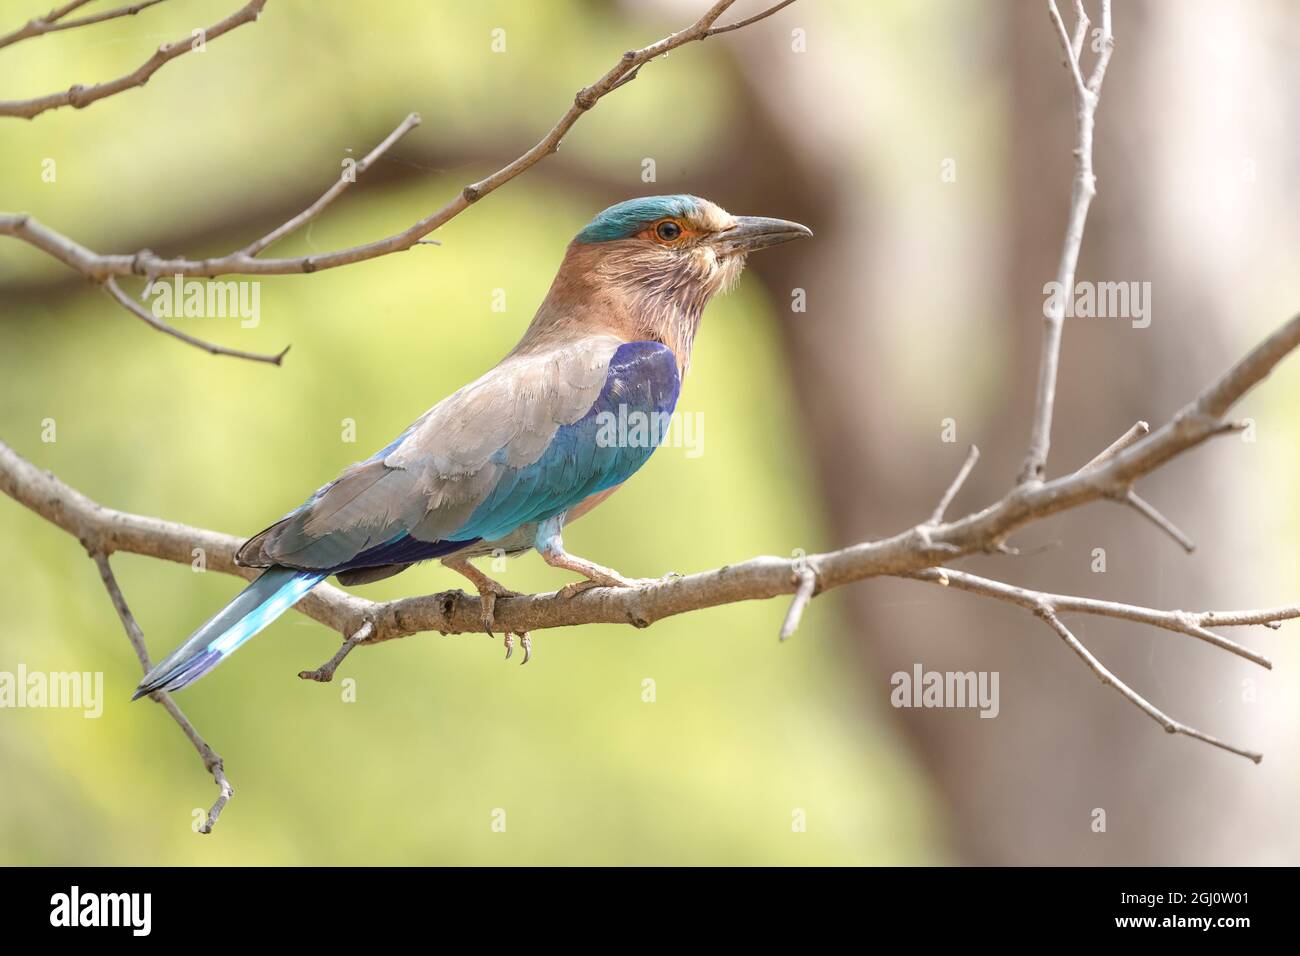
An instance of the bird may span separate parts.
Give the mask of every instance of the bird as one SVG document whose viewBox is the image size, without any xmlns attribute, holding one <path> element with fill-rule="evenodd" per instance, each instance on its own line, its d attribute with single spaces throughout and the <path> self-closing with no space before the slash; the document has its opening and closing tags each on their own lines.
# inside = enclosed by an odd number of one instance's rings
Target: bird
<svg viewBox="0 0 1300 956">
<path fill-rule="evenodd" d="M 471 581 L 480 596 L 483 627 L 493 636 L 496 599 L 516 595 L 470 563 L 474 557 L 537 551 L 546 563 L 583 576 L 558 592 L 566 598 L 592 587 L 637 587 L 647 583 L 569 553 L 564 547 L 561 530 L 605 500 L 647 461 L 664 433 L 651 427 L 610 435 L 611 417 L 667 420 L 675 408 L 705 305 L 738 281 L 750 253 L 813 234 L 806 225 L 775 218 L 731 215 L 719 205 L 689 194 L 630 198 L 602 210 L 570 241 L 550 289 L 518 342 L 499 363 L 428 410 L 388 444 L 315 491 L 304 503 L 241 545 L 234 563 L 263 571 L 252 583 L 144 676 L 131 699 L 186 687 L 209 672 L 331 575 L 344 587 L 374 582 L 434 558 Z M 523 664 L 531 658 L 531 637 L 522 633 Z M 513 650 L 513 633 L 504 634 L 507 659 Z"/>
</svg>

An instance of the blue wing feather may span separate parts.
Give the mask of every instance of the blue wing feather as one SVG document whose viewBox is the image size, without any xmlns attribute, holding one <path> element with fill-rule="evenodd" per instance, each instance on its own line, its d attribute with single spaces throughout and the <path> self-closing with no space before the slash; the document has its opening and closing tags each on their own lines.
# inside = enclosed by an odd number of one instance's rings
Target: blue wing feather
<svg viewBox="0 0 1300 956">
<path fill-rule="evenodd" d="M 523 525 L 543 521 L 570 509 L 589 496 L 622 483 L 644 465 L 663 436 L 649 423 L 666 421 L 674 410 L 681 389 L 675 354 L 661 343 L 642 341 L 622 344 L 612 356 L 604 385 L 589 411 L 575 423 L 560 427 L 542 455 L 527 467 L 505 471 L 493 490 L 454 534 L 455 539 L 480 539 L 490 541 L 505 537 Z M 643 434 L 624 433 L 610 423 L 646 422 Z"/>
</svg>

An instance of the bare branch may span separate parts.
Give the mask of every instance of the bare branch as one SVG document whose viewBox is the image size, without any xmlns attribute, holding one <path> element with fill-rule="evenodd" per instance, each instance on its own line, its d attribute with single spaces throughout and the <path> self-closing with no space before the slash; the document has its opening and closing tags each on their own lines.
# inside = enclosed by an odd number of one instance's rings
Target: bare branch
<svg viewBox="0 0 1300 956">
<path fill-rule="evenodd" d="M 1149 433 L 1150 427 L 1146 421 L 1139 421 L 1110 445 L 1078 470 L 1085 471 L 1104 463 Z"/>
<path fill-rule="evenodd" d="M 37 17 L 30 20 L 22 27 L 8 34 L 0 36 L 0 48 L 13 44 L 29 37 L 39 35 L 44 32 L 46 27 L 60 20 L 69 13 L 87 4 L 91 0 L 72 0 L 61 7 L 57 7 L 42 17 Z"/>
<path fill-rule="evenodd" d="M 167 692 L 157 691 L 148 696 L 165 709 L 185 734 L 203 761 L 205 769 L 210 773 L 219 789 L 219 796 L 208 812 L 205 822 L 199 832 L 206 834 L 211 832 L 224 808 L 232 796 L 234 791 L 224 773 L 223 760 L 203 738 Z M 107 553 L 101 550 L 91 550 L 91 555 L 98 569 L 103 583 L 142 667 L 143 674 L 153 668 L 142 633 L 129 608 L 113 573 Z"/>
<path fill-rule="evenodd" d="M 61 20 L 66 13 L 83 5 L 90 0 L 79 0 L 52 11 L 43 18 L 35 18 L 16 31 L 0 37 L 0 49 L 21 40 L 54 32 L 82 27 L 109 20 L 127 16 L 132 16 L 165 0 L 148 0 L 101 13 L 70 20 Z"/>
<path fill-rule="evenodd" d="M 279 366 L 288 350 L 288 346 L 276 354 L 253 353 L 216 345 L 183 332 L 155 316 L 120 288 L 113 274 L 96 274 L 93 270 L 87 271 L 86 264 L 97 257 L 88 250 L 46 229 L 26 216 L 13 217 L 0 215 L 0 233 L 20 236 L 103 285 L 108 294 L 120 305 L 155 329 L 212 354 L 230 356 Z M 315 202 L 301 213 L 233 255 L 249 261 L 265 248 L 313 220 L 355 180 L 355 176 L 342 175 Z M 356 176 L 364 173 L 395 143 L 420 122 L 419 114 L 410 114 L 381 142 L 355 166 Z M 134 257 L 137 264 L 131 271 L 141 273 L 151 282 L 161 274 L 154 267 L 152 253 L 141 253 Z"/>
<path fill-rule="evenodd" d="M 341 174 L 338 180 L 315 202 L 300 214 L 244 248 L 242 254 L 251 257 L 257 256 L 261 251 L 315 219 L 321 212 L 363 174 L 394 144 L 420 123 L 420 115 L 411 113 L 379 144 L 356 165 L 352 171 L 354 175 Z"/>
<path fill-rule="evenodd" d="M 963 486 L 978 460 L 980 454 L 978 448 L 972 444 L 962 465 L 954 479 L 932 513 L 929 524 L 933 526 L 941 523 L 948 508 Z"/>
<path fill-rule="evenodd" d="M 817 584 L 817 576 L 815 571 L 806 560 L 797 563 L 793 569 L 793 574 L 798 583 L 794 596 L 779 633 L 779 638 L 782 642 L 792 636 L 799 626 L 804 612 L 815 592 Z"/>
<path fill-rule="evenodd" d="M 0 117 L 9 116 L 30 119 L 48 110 L 65 106 L 81 109 L 92 103 L 132 88 L 142 86 L 164 65 L 190 51 L 194 46 L 194 38 L 188 35 L 171 43 L 163 44 L 136 70 L 115 79 L 90 86 L 75 85 L 67 90 L 24 100 L 0 101 Z M 207 28 L 203 34 L 205 44 L 247 23 L 257 20 L 267 0 L 251 0 L 246 5 L 228 17 Z"/>
<path fill-rule="evenodd" d="M 707 30 L 704 35 L 705 38 L 740 29 L 762 20 L 772 15 L 796 1 L 794 0 L 783 0 L 771 7 L 757 14 L 737 22 Z"/>
<path fill-rule="evenodd" d="M 1055 0 L 1048 0 L 1049 13 L 1065 53 L 1065 65 L 1071 72 L 1075 85 L 1076 95 L 1086 93 L 1086 85 L 1080 69 L 1079 56 L 1067 30 Z"/>
<path fill-rule="evenodd" d="M 1081 57 L 1090 24 L 1085 5 L 1084 0 L 1073 0 L 1075 20 L 1075 26 L 1071 46 L 1073 59 L 1077 62 Z"/>
<path fill-rule="evenodd" d="M 1179 610 L 1168 611 L 1104 600 L 1045 592 L 1012 585 L 949 568 L 932 568 L 904 576 L 1012 603 L 1032 611 L 1045 606 L 1059 613 L 1078 613 L 1131 621 L 1194 637 L 1271 670 L 1273 665 L 1268 658 L 1247 647 L 1209 630 L 1208 626 L 1230 626 L 1229 622 L 1245 617 L 1258 624 L 1253 618 L 1267 614 L 1272 622 L 1300 617 L 1300 605 L 1252 612 L 1187 612 Z"/>
<path fill-rule="evenodd" d="M 1093 70 L 1088 79 L 1088 90 L 1094 94 L 1099 93 L 1115 44 L 1112 25 L 1112 9 L 1111 0 L 1101 0 L 1102 6 L 1101 48 L 1095 61 Z"/>
<path fill-rule="evenodd" d="M 1240 748 L 1173 719 L 1150 703 L 1111 672 L 1088 650 L 1049 609 L 1039 614 L 1048 624 L 1087 665 L 1105 685 L 1113 686 L 1119 693 L 1158 723 L 1169 733 L 1185 735 L 1247 758 L 1258 764 L 1264 759 L 1261 753 Z"/>
<path fill-rule="evenodd" d="M 1017 587 L 951 569 L 932 569 L 908 576 L 910 577 L 1014 603 L 1029 610 L 1042 619 L 1083 659 L 1104 684 L 1113 686 L 1127 699 L 1171 733 L 1179 733 L 1248 758 L 1259 764 L 1263 754 L 1234 746 L 1169 717 L 1108 670 L 1061 621 L 1057 614 L 1071 611 L 1136 621 L 1194 636 L 1268 668 L 1272 665 L 1267 659 L 1249 649 L 1205 629 L 1195 622 L 1206 619 L 1207 614 L 1193 615 L 1035 591 Z M 1296 607 L 1292 616 L 1300 616 L 1300 607 Z"/>
<path fill-rule="evenodd" d="M 108 277 L 136 274 L 211 278 L 231 274 L 256 275 L 304 274 L 365 261 L 411 248 L 472 205 L 558 150 L 561 140 L 586 111 L 650 61 L 688 43 L 704 39 L 720 15 L 733 4 L 735 0 L 718 0 L 691 26 L 640 49 L 626 52 L 602 77 L 576 93 L 572 106 L 540 141 L 511 162 L 485 178 L 462 188 L 453 199 L 401 232 L 368 243 L 321 254 L 284 258 L 254 258 L 242 249 L 223 257 L 200 260 L 161 257 L 146 249 L 132 254 L 98 254 L 24 214 L 0 213 L 0 234 L 22 239 L 91 279 L 102 282 Z"/>
<path fill-rule="evenodd" d="M 1121 500 L 1151 522 L 1175 541 L 1189 554 L 1195 551 L 1196 545 L 1187 535 L 1157 509 L 1130 488 Z"/>
<path fill-rule="evenodd" d="M 289 346 L 275 354 L 254 353 L 225 347 L 211 343 L 188 334 L 163 321 L 121 289 L 114 278 L 110 277 L 104 281 L 104 287 L 109 296 L 134 315 L 153 328 L 177 339 L 215 355 L 230 356 L 248 360 L 267 363 L 279 366 L 288 350 Z"/>
<path fill-rule="evenodd" d="M 146 249 L 133 254 L 100 255 L 24 214 L 0 213 L 0 234 L 17 238 L 42 251 L 90 279 L 104 285 L 117 302 L 156 329 L 209 352 L 279 365 L 287 349 L 275 355 L 252 353 L 217 346 L 183 333 L 141 308 L 111 280 L 119 276 L 142 275 L 149 279 L 165 275 L 207 279 L 230 274 L 257 275 L 305 274 L 375 258 L 433 242 L 424 238 L 485 196 L 516 177 L 558 149 L 561 139 L 580 117 L 606 95 L 635 77 L 644 64 L 689 42 L 707 38 L 715 21 L 735 0 L 719 0 L 690 27 L 643 48 L 627 52 L 599 80 L 578 92 L 571 107 L 543 139 L 510 163 L 484 179 L 464 187 L 450 202 L 404 231 L 373 242 L 327 253 L 285 258 L 256 258 L 269 246 L 314 220 L 351 184 L 352 178 L 341 177 L 302 213 L 239 250 L 221 257 L 198 260 L 162 257 Z M 362 174 L 421 120 L 412 113 L 357 165 L 356 174 Z M 208 31 L 209 40 L 256 16 L 266 0 L 258 0 Z M 725 32 L 761 20 L 794 1 L 787 0 L 763 13 L 719 30 Z M 86 91 L 74 106 L 90 101 Z M 0 102 L 0 116 L 8 105 Z"/>
<path fill-rule="evenodd" d="M 1072 299 L 1079 253 L 1089 209 L 1096 192 L 1096 181 L 1092 165 L 1093 130 L 1101 86 L 1112 47 L 1110 0 L 1102 0 L 1104 42 L 1092 75 L 1085 85 L 1080 65 L 1055 0 L 1048 0 L 1048 9 L 1063 49 L 1073 82 L 1076 129 L 1074 154 L 1075 168 L 1069 214 L 1063 246 L 1055 279 L 1057 294 L 1050 297 L 1044 311 L 1044 329 L 1034 416 L 1028 454 L 1019 474 L 1019 483 L 1044 479 L 1050 443 L 1059 359 L 1066 311 Z"/>
<path fill-rule="evenodd" d="M 327 662 L 315 670 L 298 672 L 299 678 L 325 683 L 331 682 L 336 669 L 358 644 L 363 643 L 373 633 L 373 626 L 371 622 L 367 621 L 353 634 L 344 641 L 338 652 Z"/>
<path fill-rule="evenodd" d="M 816 570 L 817 587 L 825 590 L 869 577 L 914 573 L 961 556 L 989 551 L 1020 527 L 1093 501 L 1108 500 L 1169 460 L 1222 432 L 1222 414 L 1300 344 L 1299 314 L 1234 365 L 1168 423 L 1100 464 L 1048 482 L 1017 486 L 983 510 L 937 525 L 922 524 L 889 537 L 795 560 L 767 556 L 634 589 L 595 588 L 564 600 L 553 594 L 530 595 L 503 602 L 495 614 L 499 629 L 516 633 L 592 623 L 628 623 L 642 627 L 669 616 L 721 605 L 796 593 L 806 579 L 799 574 L 802 560 Z M 48 473 L 40 471 L 0 441 L 0 490 L 80 540 L 98 541 L 105 552 L 121 550 L 189 564 L 195 548 L 203 548 L 210 569 L 250 577 L 254 572 L 233 565 L 240 538 L 104 508 Z M 480 601 L 458 590 L 382 603 L 364 600 L 323 584 L 298 606 L 306 614 L 347 636 L 367 622 L 374 622 L 367 646 L 425 631 L 472 633 L 481 629 Z M 1276 609 L 1216 618 L 1216 623 L 1269 623 L 1295 616 Z"/>
</svg>

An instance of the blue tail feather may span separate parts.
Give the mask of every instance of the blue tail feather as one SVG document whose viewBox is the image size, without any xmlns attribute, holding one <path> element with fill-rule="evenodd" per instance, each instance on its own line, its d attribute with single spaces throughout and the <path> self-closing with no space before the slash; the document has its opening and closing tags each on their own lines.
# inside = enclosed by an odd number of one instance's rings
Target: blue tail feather
<svg viewBox="0 0 1300 956">
<path fill-rule="evenodd" d="M 278 566 L 267 570 L 225 607 L 205 623 L 179 647 L 145 676 L 133 695 L 134 700 L 159 690 L 175 691 L 181 689 L 205 674 L 294 605 L 327 576 L 326 572 L 297 570 Z"/>
</svg>

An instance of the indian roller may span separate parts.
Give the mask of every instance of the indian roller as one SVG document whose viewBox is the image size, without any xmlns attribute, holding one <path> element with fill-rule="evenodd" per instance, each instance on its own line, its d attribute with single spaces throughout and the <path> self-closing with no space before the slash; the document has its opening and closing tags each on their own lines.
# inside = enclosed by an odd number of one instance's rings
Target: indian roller
<svg viewBox="0 0 1300 956">
<path fill-rule="evenodd" d="M 629 199 L 600 212 L 569 244 L 553 284 L 516 347 L 484 375 L 442 400 L 371 457 L 352 465 L 284 517 L 242 545 L 236 564 L 266 570 L 141 680 L 133 700 L 158 690 L 177 691 L 203 676 L 333 574 L 343 586 L 377 581 L 434 558 L 468 578 L 480 594 L 483 624 L 492 635 L 495 601 L 512 593 L 470 563 L 474 557 L 536 550 L 548 564 L 583 576 L 560 591 L 567 597 L 591 587 L 632 587 L 643 583 L 565 551 L 561 529 L 606 499 L 647 461 L 663 435 L 659 429 L 633 429 L 637 440 L 611 440 L 601 425 L 613 416 L 666 422 L 675 407 L 703 310 L 711 297 L 735 283 L 753 251 L 812 234 L 806 226 L 779 219 L 731 215 L 714 203 L 688 194 Z M 522 635 L 525 663 L 532 652 L 527 635 Z M 514 645 L 506 633 L 507 657 Z"/>
</svg>

